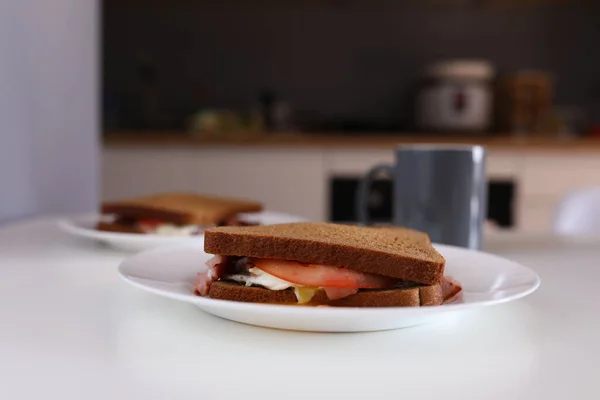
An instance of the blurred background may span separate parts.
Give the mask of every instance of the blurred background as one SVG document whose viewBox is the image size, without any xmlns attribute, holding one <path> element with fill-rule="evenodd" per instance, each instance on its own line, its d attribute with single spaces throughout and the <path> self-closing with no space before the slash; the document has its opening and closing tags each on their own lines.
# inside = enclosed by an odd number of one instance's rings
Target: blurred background
<svg viewBox="0 0 600 400">
<path fill-rule="evenodd" d="M 515 128 L 543 129 L 549 134 L 562 130 L 583 128 L 585 111 L 600 100 L 598 8 L 571 1 L 541 0 L 453 0 L 391 1 L 331 0 L 237 1 L 177 0 L 171 1 L 105 0 L 103 4 L 104 104 L 104 126 L 110 130 L 181 130 L 202 128 L 197 112 L 214 109 L 247 115 L 246 129 L 298 130 L 302 132 L 354 133 L 377 132 L 413 132 L 435 126 L 422 126 L 415 109 L 419 90 L 445 72 L 448 80 L 453 78 L 451 70 L 428 74 L 433 64 L 444 61 L 477 60 L 483 65 L 471 66 L 455 72 L 490 85 L 498 84 L 508 102 L 516 85 L 535 85 L 535 103 L 528 106 L 549 107 L 547 120 L 530 121 L 530 126 L 512 126 L 508 104 L 499 104 L 498 127 L 486 123 L 463 127 L 472 130 L 494 130 L 509 134 Z M 272 120 L 258 122 L 254 113 L 266 106 L 273 107 Z M 237 123 L 232 115 L 226 122 Z"/>
<path fill-rule="evenodd" d="M 356 0 L 221 0 L 121 0 L 87 1 L 63 0 L 51 10 L 26 11 L 27 0 L 4 14 L 3 29 L 23 17 L 39 31 L 31 46 L 38 46 L 39 63 L 26 62 L 40 71 L 23 70 L 15 60 L 11 74 L 39 74 L 44 77 L 15 89 L 27 102 L 40 102 L 39 110 L 57 111 L 41 123 L 48 146 L 67 147 L 69 153 L 22 167 L 55 172 L 56 177 L 29 175 L 31 183 L 16 185 L 26 199 L 28 189 L 55 193 L 50 211 L 93 209 L 100 200 L 171 190 L 189 190 L 220 195 L 241 196 L 263 201 L 268 209 L 292 213 L 314 219 L 344 222 L 355 222 L 354 195 L 359 177 L 372 165 L 393 160 L 393 147 L 404 142 L 485 144 L 488 148 L 489 225 L 499 229 L 550 232 L 555 213 L 562 200 L 578 189 L 600 185 L 600 3 L 595 1 L 525 0 L 431 0 L 420 1 Z M 376 183 L 369 207 L 375 219 L 388 220 L 391 213 L 391 182 L 383 178 Z M 36 32 L 14 25 L 1 40 L 9 54 L 20 54 L 9 38 L 17 33 L 26 40 Z M 19 130 L 32 131 L 30 119 L 7 111 L 3 117 Z M 32 139 L 14 134 L 13 145 L 28 148 Z M 73 204 L 63 198 L 65 192 L 76 187 L 79 194 Z M 0 160 L 21 159 L 5 145 Z M 10 194 L 12 200 L 22 208 L 27 203 Z M 64 174 L 73 175 L 64 185 Z"/>
</svg>

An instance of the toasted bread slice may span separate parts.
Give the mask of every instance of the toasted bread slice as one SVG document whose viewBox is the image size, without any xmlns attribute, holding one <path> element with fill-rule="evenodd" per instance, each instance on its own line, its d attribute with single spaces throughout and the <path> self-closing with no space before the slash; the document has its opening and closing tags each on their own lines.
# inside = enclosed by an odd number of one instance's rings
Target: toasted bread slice
<svg viewBox="0 0 600 400">
<path fill-rule="evenodd" d="M 101 209 L 103 214 L 113 214 L 128 218 L 139 219 L 156 219 L 180 225 L 214 225 L 239 213 L 261 211 L 263 207 L 261 203 L 253 201 L 229 198 L 200 195 L 187 193 L 169 193 L 150 196 L 134 198 L 111 202 L 104 202 Z"/>
<path fill-rule="evenodd" d="M 398 235 L 403 236 L 401 235 L 409 236 L 415 241 L 420 242 L 426 245 L 430 245 L 431 243 L 430 237 L 426 233 L 419 231 L 403 227 L 393 226 L 374 226 L 371 228 L 375 228 L 388 231 L 391 235 Z"/>
<path fill-rule="evenodd" d="M 427 286 L 415 286 L 407 288 L 378 290 L 360 290 L 357 294 L 336 300 L 329 300 L 323 291 L 318 291 L 308 305 L 324 305 L 344 307 L 412 307 L 441 305 L 443 301 L 442 284 Z M 212 282 L 209 293 L 210 297 L 216 299 L 255 303 L 272 304 L 298 304 L 293 290 L 289 289 L 277 291 L 255 286 L 248 287 L 238 283 L 223 281 Z"/>
<path fill-rule="evenodd" d="M 122 224 L 114 222 L 115 223 L 105 222 L 100 222 L 96 224 L 96 229 L 100 231 L 112 232 L 123 233 L 134 233 L 139 234 L 144 233 L 140 228 L 133 225 Z"/>
<path fill-rule="evenodd" d="M 291 223 L 251 227 L 226 227 L 210 228 L 205 231 L 204 248 L 205 252 L 224 256 L 242 256 L 289 260 L 294 260 L 299 262 L 343 267 L 427 285 L 440 283 L 444 274 L 445 260 L 431 245 L 427 236 L 423 233 L 408 229 L 392 228 L 374 228 L 326 223 Z"/>
</svg>

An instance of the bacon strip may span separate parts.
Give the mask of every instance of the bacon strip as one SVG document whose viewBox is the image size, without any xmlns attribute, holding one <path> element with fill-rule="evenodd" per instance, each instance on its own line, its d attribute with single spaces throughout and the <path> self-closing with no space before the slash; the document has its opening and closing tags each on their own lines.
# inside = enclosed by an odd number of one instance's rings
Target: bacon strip
<svg viewBox="0 0 600 400">
<path fill-rule="evenodd" d="M 450 303 L 462 299 L 462 287 L 460 283 L 452 277 L 448 276 L 444 276 L 442 283 L 443 299 L 443 304 Z"/>
<path fill-rule="evenodd" d="M 205 296 L 208 294 L 211 283 L 221 278 L 248 270 L 248 261 L 246 257 L 224 257 L 219 255 L 215 255 L 206 262 L 207 271 L 198 274 L 197 278 L 194 282 L 194 293 L 198 295 Z"/>
<path fill-rule="evenodd" d="M 224 256 L 215 255 L 206 262 L 207 270 L 202 273 L 198 273 L 197 278 L 194 283 L 194 288 L 195 294 L 202 296 L 206 296 L 208 293 L 210 288 L 210 284 L 217 279 L 222 272 L 225 262 Z"/>
<path fill-rule="evenodd" d="M 210 285 L 213 281 L 209 276 L 209 271 L 207 271 L 202 273 L 198 273 L 197 278 L 194 282 L 194 292 L 196 295 L 205 296 L 209 293 Z"/>
</svg>

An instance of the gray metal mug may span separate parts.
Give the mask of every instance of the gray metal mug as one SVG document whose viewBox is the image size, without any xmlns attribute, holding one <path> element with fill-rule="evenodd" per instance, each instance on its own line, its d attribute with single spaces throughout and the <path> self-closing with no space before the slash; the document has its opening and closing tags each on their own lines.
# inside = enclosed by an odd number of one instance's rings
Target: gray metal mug
<svg viewBox="0 0 600 400">
<path fill-rule="evenodd" d="M 361 224 L 370 225 L 368 213 L 368 201 L 371 183 L 376 176 L 384 172 L 393 179 L 393 225 L 411 228 L 428 233 L 433 242 L 475 249 L 480 249 L 482 244 L 482 234 L 487 206 L 486 151 L 483 146 L 457 145 L 404 145 L 397 148 L 395 165 L 378 165 L 369 170 L 360 183 L 357 195 L 357 214 Z"/>
</svg>

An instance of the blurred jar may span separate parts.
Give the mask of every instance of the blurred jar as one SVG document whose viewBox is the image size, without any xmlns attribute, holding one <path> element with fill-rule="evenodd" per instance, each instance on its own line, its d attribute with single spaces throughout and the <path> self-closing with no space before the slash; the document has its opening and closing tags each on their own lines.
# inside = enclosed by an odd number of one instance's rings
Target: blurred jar
<svg viewBox="0 0 600 400">
<path fill-rule="evenodd" d="M 498 130 L 516 134 L 530 134 L 542 135 L 547 133 L 547 124 L 553 113 L 554 80 L 550 73 L 542 71 L 534 71 L 525 70 L 505 75 L 498 80 L 497 90 L 496 113 Z"/>
<path fill-rule="evenodd" d="M 450 60 L 430 65 L 425 72 L 425 80 L 417 96 L 416 105 L 416 124 L 419 129 L 433 131 L 474 132 L 480 132 L 488 130 L 492 123 L 492 82 L 495 72 L 493 65 L 487 61 L 467 60 Z"/>
</svg>

